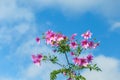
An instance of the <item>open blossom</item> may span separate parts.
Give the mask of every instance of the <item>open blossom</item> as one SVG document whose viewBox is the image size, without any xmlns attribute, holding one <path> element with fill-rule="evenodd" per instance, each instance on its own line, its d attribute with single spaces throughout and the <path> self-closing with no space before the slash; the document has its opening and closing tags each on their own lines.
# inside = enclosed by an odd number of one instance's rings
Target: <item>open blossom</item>
<svg viewBox="0 0 120 80">
<path fill-rule="evenodd" d="M 88 40 L 82 40 L 81 43 L 82 48 L 88 49 L 87 48 L 89 47 Z"/>
<path fill-rule="evenodd" d="M 51 45 L 52 46 L 58 46 L 58 43 L 62 40 L 66 39 L 66 35 L 65 37 L 64 35 L 60 33 L 56 33 L 50 30 L 49 29 L 46 33 L 45 37 L 46 39 L 46 43 Z"/>
<path fill-rule="evenodd" d="M 46 34 L 46 40 L 47 44 L 54 44 L 52 43 L 56 41 L 56 38 L 55 33 L 51 32 L 50 34 L 50 32 Z"/>
<path fill-rule="evenodd" d="M 77 58 L 77 57 L 73 59 L 74 63 L 80 66 L 87 66 L 88 64 L 87 60 L 85 59 L 87 58 Z"/>
<path fill-rule="evenodd" d="M 75 42 L 71 42 L 70 45 L 70 47 L 74 49 L 78 46 L 77 42 L 73 41 Z"/>
<path fill-rule="evenodd" d="M 58 42 L 62 40 L 64 40 L 64 38 L 65 36 L 59 33 L 56 33 L 56 37 L 57 37 L 56 41 L 58 41 Z"/>
<path fill-rule="evenodd" d="M 89 30 L 88 31 L 84 33 L 81 35 L 84 39 L 88 39 L 91 38 L 92 34 Z"/>
<path fill-rule="evenodd" d="M 45 39 L 46 37 L 46 42 L 47 44 L 51 44 L 53 40 L 54 42 L 56 40 L 55 33 L 53 31 L 49 30 L 46 32 Z"/>
<path fill-rule="evenodd" d="M 51 30 L 49 30 L 45 33 L 47 38 L 48 37 L 49 37 L 53 34 L 55 33 Z"/>
<path fill-rule="evenodd" d="M 36 41 L 39 45 L 40 43 L 40 38 L 38 37 L 37 36 Z"/>
<path fill-rule="evenodd" d="M 87 60 L 84 58 L 80 58 L 80 62 L 79 66 L 87 66 L 88 64 Z"/>
<path fill-rule="evenodd" d="M 100 43 L 96 43 L 92 41 L 90 41 L 88 42 L 89 48 L 95 48 L 100 45 L 98 44 Z"/>
<path fill-rule="evenodd" d="M 98 44 L 100 43 L 94 43 L 93 41 L 83 40 L 82 39 L 81 44 L 82 48 L 86 48 L 84 49 L 91 48 L 95 48 L 100 45 Z"/>
<path fill-rule="evenodd" d="M 79 65 L 80 63 L 80 59 L 77 57 L 76 56 L 73 60 L 76 65 Z"/>
<path fill-rule="evenodd" d="M 75 33 L 71 36 L 70 40 L 72 41 L 76 38 L 74 37 L 77 36 L 77 33 Z"/>
<path fill-rule="evenodd" d="M 88 42 L 89 48 L 93 48 L 94 46 L 94 42 L 92 41 L 90 41 Z"/>
<path fill-rule="evenodd" d="M 90 53 L 87 57 L 87 62 L 89 62 L 87 63 L 92 62 L 93 58 L 93 57 Z"/>
<path fill-rule="evenodd" d="M 91 61 L 92 63 L 93 57 L 90 53 L 86 58 L 81 58 L 75 57 L 73 60 L 75 64 L 81 66 L 85 66 L 86 67 Z"/>
<path fill-rule="evenodd" d="M 41 61 L 43 57 L 41 54 L 36 54 L 38 55 L 32 55 L 32 59 L 34 64 L 40 64 Z"/>
</svg>

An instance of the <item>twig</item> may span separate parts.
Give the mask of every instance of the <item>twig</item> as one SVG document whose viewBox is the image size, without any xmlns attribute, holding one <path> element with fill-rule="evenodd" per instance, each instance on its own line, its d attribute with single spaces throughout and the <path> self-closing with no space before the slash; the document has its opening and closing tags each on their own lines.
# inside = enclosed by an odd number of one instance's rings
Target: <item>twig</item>
<svg viewBox="0 0 120 80">
<path fill-rule="evenodd" d="M 70 65 L 67 54 L 65 52 L 65 56 L 69 67 L 70 69 Z"/>
</svg>

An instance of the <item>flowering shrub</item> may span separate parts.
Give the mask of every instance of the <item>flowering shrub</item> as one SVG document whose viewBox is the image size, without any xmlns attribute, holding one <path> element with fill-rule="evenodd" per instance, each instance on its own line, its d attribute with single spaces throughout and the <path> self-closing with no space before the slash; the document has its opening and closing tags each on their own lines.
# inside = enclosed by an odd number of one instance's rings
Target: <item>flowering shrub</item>
<svg viewBox="0 0 120 80">
<path fill-rule="evenodd" d="M 76 33 L 74 34 L 69 38 L 61 33 L 54 32 L 51 30 L 49 30 L 43 34 L 42 37 L 42 38 L 37 37 L 36 40 L 37 43 L 40 44 L 41 39 L 45 40 L 45 42 L 46 44 L 51 46 L 54 53 L 58 54 L 62 54 L 65 55 L 66 60 L 67 64 L 65 65 L 64 65 L 61 63 L 59 63 L 59 58 L 53 54 L 54 55 L 45 56 L 47 55 L 40 54 L 34 55 L 33 53 L 32 58 L 34 64 L 40 64 L 42 60 L 43 61 L 49 61 L 62 67 L 60 68 L 62 69 L 55 70 L 51 72 L 50 76 L 50 80 L 54 80 L 58 77 L 56 76 L 61 73 L 62 74 L 68 78 L 67 80 L 86 80 L 85 77 L 84 78 L 80 72 L 86 69 L 92 70 L 101 71 L 101 69 L 96 65 L 98 64 L 93 64 L 92 59 L 93 61 L 93 55 L 91 54 L 89 54 L 83 57 L 81 57 L 81 55 L 85 50 L 94 49 L 98 46 L 99 46 L 99 42 L 95 42 L 94 38 L 93 41 L 91 38 L 92 34 L 89 30 L 81 35 L 82 39 L 81 41 L 76 40 L 75 38 L 77 35 Z M 72 56 L 72 60 L 69 59 L 69 57 L 70 57 Z M 68 56 L 69 53 L 71 56 Z"/>
</svg>

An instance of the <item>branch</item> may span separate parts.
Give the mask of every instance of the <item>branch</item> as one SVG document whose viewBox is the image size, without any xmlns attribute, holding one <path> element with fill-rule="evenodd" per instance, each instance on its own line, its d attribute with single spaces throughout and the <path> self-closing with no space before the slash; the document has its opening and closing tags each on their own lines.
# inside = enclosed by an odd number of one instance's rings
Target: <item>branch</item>
<svg viewBox="0 0 120 80">
<path fill-rule="evenodd" d="M 67 54 L 65 52 L 65 55 L 69 68 L 70 67 L 69 64 L 70 65 Z"/>
<path fill-rule="evenodd" d="M 62 67 L 67 68 L 65 66 L 57 62 L 54 62 L 57 64 Z"/>
</svg>

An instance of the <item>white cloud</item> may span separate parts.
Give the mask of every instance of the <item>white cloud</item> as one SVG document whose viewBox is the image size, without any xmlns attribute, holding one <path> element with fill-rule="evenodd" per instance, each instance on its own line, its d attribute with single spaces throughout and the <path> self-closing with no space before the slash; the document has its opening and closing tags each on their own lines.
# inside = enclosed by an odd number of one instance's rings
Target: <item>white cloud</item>
<svg viewBox="0 0 120 80">
<path fill-rule="evenodd" d="M 80 14 L 91 10 L 92 9 L 93 9 L 98 6 L 99 6 L 100 3 L 101 5 L 101 1 L 91 0 L 92 1 L 86 0 L 73 0 L 75 1 L 71 0 L 58 0 L 58 3 L 61 8 L 64 12 L 64 13 L 69 12 L 72 13 L 76 13 Z M 67 13 L 67 14 L 68 14 L 69 13 Z"/>
<path fill-rule="evenodd" d="M 28 40 L 23 43 L 18 47 L 17 48 L 15 53 L 18 55 L 20 56 L 18 57 L 24 58 L 22 57 L 30 56 L 32 54 L 36 54 L 41 53 L 45 54 L 46 53 L 52 53 L 52 50 L 43 43 L 42 45 L 42 43 L 38 45 L 33 37 L 32 39 L 31 37 L 31 40 Z"/>
<path fill-rule="evenodd" d="M 23 1 L 23 0 L 21 2 L 26 5 L 30 7 L 31 5 L 34 10 L 37 9 L 38 10 L 39 8 L 40 11 L 45 9 L 52 8 L 56 8 L 61 11 L 67 16 L 67 15 L 76 13 L 80 14 L 85 12 L 90 11 L 97 8 L 102 4 L 103 0 L 100 1 L 96 0 L 90 0 L 92 1 L 86 0 L 73 0 L 75 1 L 71 0 L 36 0 L 32 1 L 34 0 L 29 0 L 29 2 L 30 4 L 27 3 L 27 1 Z"/>
<path fill-rule="evenodd" d="M 120 29 L 120 22 L 115 22 L 110 29 L 112 31 L 119 29 Z"/>
<path fill-rule="evenodd" d="M 0 0 L 0 21 L 6 21 L 11 22 L 20 20 L 31 21 L 34 19 L 34 14 L 28 9 L 24 7 L 18 6 L 17 0 Z"/>
<path fill-rule="evenodd" d="M 36 29 L 37 28 L 32 26 L 34 26 L 34 22 L 33 24 L 27 23 L 20 23 L 16 25 L 12 25 L 14 26 L 12 28 L 8 26 L 4 26 L 0 27 L 0 44 L 12 44 L 12 42 L 14 42 L 24 37 L 22 36 L 24 35 L 28 36 L 27 37 L 31 35 L 31 36 L 37 33 Z"/>
<path fill-rule="evenodd" d="M 23 34 L 25 34 L 29 29 L 31 25 L 26 23 L 21 23 L 21 24 L 16 26 L 15 29 L 18 33 Z"/>
<path fill-rule="evenodd" d="M 36 27 L 34 27 L 36 24 L 34 20 L 35 19 L 34 12 L 31 11 L 31 10 L 24 6 L 19 5 L 18 0 L 0 0 L 0 44 L 12 44 L 12 42 L 14 42 L 18 40 L 22 37 L 23 37 L 23 35 L 27 34 L 27 33 L 32 36 L 32 35 L 36 34 L 36 29 L 37 31 Z"/>
<path fill-rule="evenodd" d="M 10 43 L 12 40 L 12 36 L 8 35 L 12 32 L 8 29 L 6 28 L 8 27 L 1 27 L 0 30 L 0 44 L 3 43 Z"/>
<path fill-rule="evenodd" d="M 73 13 L 77 14 L 76 13 L 79 15 L 82 13 L 89 12 L 93 12 L 94 14 L 99 13 L 97 14 L 101 14 L 107 17 L 108 18 L 113 19 L 118 17 L 119 16 L 120 10 L 117 8 L 120 7 L 120 1 L 118 0 L 115 1 L 111 0 L 73 0 L 75 1 L 71 0 L 36 0 L 32 1 L 34 0 L 29 0 L 29 4 L 28 5 L 27 1 L 22 1 L 24 0 L 20 1 L 27 6 L 30 6 L 28 7 L 32 6 L 35 11 L 35 9 L 39 10 L 37 9 L 41 10 L 51 8 L 56 8 L 61 11 L 63 11 L 63 12 L 66 16 L 70 14 L 75 14 Z"/>
<path fill-rule="evenodd" d="M 119 74 L 120 76 L 120 68 L 119 70 L 120 64 L 120 60 L 118 60 L 114 58 L 103 56 L 99 56 L 95 58 L 95 60 L 97 63 L 98 65 L 99 63 L 99 66 L 102 70 L 102 72 L 98 72 L 94 71 L 90 72 L 91 71 L 86 71 L 84 74 L 85 77 L 86 75 L 87 80 L 97 80 L 95 79 L 100 80 L 119 80 L 120 78 Z"/>
<path fill-rule="evenodd" d="M 52 63 L 44 63 L 46 64 L 43 63 L 39 66 L 35 66 L 37 65 L 32 64 L 26 68 L 26 70 L 23 69 L 22 78 L 22 80 L 29 80 L 27 79 L 32 80 L 40 80 L 38 79 L 43 80 L 50 80 L 50 75 L 49 77 L 50 72 L 54 70 L 59 69 L 59 66 L 51 64 Z"/>
</svg>

